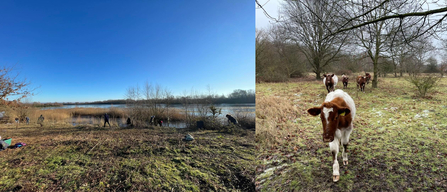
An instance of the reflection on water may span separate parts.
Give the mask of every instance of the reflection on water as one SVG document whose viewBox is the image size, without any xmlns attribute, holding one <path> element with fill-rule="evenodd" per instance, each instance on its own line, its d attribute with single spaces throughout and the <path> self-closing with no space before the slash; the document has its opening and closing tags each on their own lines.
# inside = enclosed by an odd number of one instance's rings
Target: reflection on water
<svg viewBox="0 0 447 192">
<path fill-rule="evenodd" d="M 73 117 L 71 123 L 73 126 L 91 124 L 98 124 L 101 126 L 103 126 L 104 122 L 102 119 L 91 117 Z M 176 122 L 163 123 L 163 127 L 183 128 L 186 128 L 187 126 L 185 122 Z M 117 118 L 119 119 L 111 118 L 110 119 L 110 123 L 116 125 L 117 123 L 120 128 L 124 128 L 129 127 L 124 119 Z M 109 124 L 106 124 L 106 128 L 108 125 Z"/>
<path fill-rule="evenodd" d="M 235 113 L 238 111 L 252 113 L 254 114 L 255 110 L 255 103 L 243 103 L 241 104 L 215 104 L 215 107 L 219 109 L 220 108 L 222 109 L 221 113 L 224 114 L 230 114 Z M 45 107 L 41 108 L 41 110 L 52 109 L 60 109 L 81 108 L 112 108 L 110 107 L 119 108 L 127 108 L 125 104 L 94 104 L 90 105 L 67 105 L 55 107 Z M 169 106 L 171 107 L 169 108 L 176 108 L 174 109 L 184 110 L 184 109 L 183 105 L 179 104 L 174 104 Z M 188 111 L 193 110 L 197 111 L 197 108 L 194 107 L 194 105 L 190 105 L 188 109 Z M 164 103 L 159 106 L 164 107 Z"/>
</svg>

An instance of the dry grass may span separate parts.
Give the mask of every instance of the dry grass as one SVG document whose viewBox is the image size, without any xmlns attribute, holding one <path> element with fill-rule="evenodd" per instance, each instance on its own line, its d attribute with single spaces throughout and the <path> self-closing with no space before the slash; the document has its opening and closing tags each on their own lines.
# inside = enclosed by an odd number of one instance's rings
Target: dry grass
<svg viewBox="0 0 447 192">
<path fill-rule="evenodd" d="M 117 119 L 123 122 L 129 117 L 127 109 L 121 108 L 111 108 L 80 108 L 58 109 L 49 109 L 41 110 L 38 108 L 28 108 L 26 114 L 27 112 L 31 124 L 36 124 L 39 116 L 43 115 L 46 124 L 70 124 L 75 117 L 80 119 L 75 122 L 88 121 L 86 120 L 82 120 L 78 117 L 89 117 L 95 119 L 94 124 L 101 124 L 99 123 L 104 117 L 105 112 L 113 119 Z M 179 109 L 170 109 L 169 112 L 171 117 L 170 120 L 173 121 L 181 121 L 185 119 L 183 112 Z M 19 113 L 17 109 L 13 110 L 12 109 L 8 111 L 9 122 L 12 123 L 14 122 L 14 118 L 18 116 Z M 163 119 L 167 119 L 166 114 L 162 114 L 160 118 Z M 25 121 L 21 122 L 21 126 L 24 126 L 24 122 Z"/>
</svg>

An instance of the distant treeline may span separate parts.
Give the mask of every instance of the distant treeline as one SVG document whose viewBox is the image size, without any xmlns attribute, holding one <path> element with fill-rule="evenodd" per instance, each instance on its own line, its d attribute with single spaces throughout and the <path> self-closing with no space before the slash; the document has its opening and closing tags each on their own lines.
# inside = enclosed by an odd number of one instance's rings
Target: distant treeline
<svg viewBox="0 0 447 192">
<path fill-rule="evenodd" d="M 64 104 L 55 102 L 53 103 L 46 103 L 34 102 L 33 104 L 32 102 L 32 107 L 55 107 L 64 106 L 62 105 Z"/>
<path fill-rule="evenodd" d="M 218 104 L 227 103 L 231 104 L 242 103 L 255 103 L 255 90 L 242 90 L 238 89 L 233 91 L 232 93 L 227 96 L 223 95 L 207 95 L 193 96 L 195 97 L 189 96 L 178 96 L 167 99 L 161 99 L 161 102 L 168 102 L 171 104 L 181 104 L 188 100 L 188 102 L 204 102 L 202 101 L 210 102 L 214 104 Z M 124 104 L 128 103 L 133 102 L 133 100 L 127 99 L 123 99 L 119 100 L 108 100 L 104 101 L 84 102 L 66 102 L 59 105 L 77 105 L 100 104 Z M 55 105 L 60 103 L 54 103 Z"/>
</svg>

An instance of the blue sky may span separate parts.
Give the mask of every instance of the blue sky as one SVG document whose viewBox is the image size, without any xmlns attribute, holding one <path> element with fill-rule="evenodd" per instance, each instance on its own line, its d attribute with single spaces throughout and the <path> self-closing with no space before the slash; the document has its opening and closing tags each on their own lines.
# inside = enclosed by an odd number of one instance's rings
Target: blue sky
<svg viewBox="0 0 447 192">
<path fill-rule="evenodd" d="M 208 85 L 214 93 L 227 95 L 236 89 L 255 89 L 255 2 L 250 0 L 208 1 L 210 0 L 192 1 L 33 1 L 29 0 L 13 1 L 0 1 L 0 66 L 14 66 L 15 70 L 20 73 L 19 78 L 25 78 L 31 82 L 33 87 L 39 87 L 32 98 L 31 102 L 82 102 L 125 98 L 126 89 L 132 86 L 143 85 L 146 81 L 154 85 L 157 84 L 170 90 L 175 95 L 182 95 L 183 91 L 194 89 L 200 92 L 207 92 Z"/>
</svg>

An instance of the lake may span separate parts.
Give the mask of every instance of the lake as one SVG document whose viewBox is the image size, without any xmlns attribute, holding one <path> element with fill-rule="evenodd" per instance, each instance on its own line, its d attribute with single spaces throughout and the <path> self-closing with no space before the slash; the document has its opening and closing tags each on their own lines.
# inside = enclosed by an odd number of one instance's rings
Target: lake
<svg viewBox="0 0 447 192">
<path fill-rule="evenodd" d="M 221 108 L 222 110 L 222 114 L 233 113 L 236 111 L 242 111 L 252 113 L 256 112 L 255 111 L 255 103 L 249 103 L 231 104 L 227 104 L 223 103 L 225 104 L 215 104 L 214 106 L 217 108 Z M 89 104 L 87 105 L 68 105 L 53 107 L 42 107 L 41 110 L 52 109 L 60 109 L 79 108 L 109 108 L 113 107 L 118 108 L 127 108 L 127 104 Z M 173 104 L 169 106 L 172 108 L 180 109 L 180 110 L 184 109 L 182 105 L 180 104 Z M 189 106 L 192 108 L 193 106 L 194 105 Z"/>
</svg>

